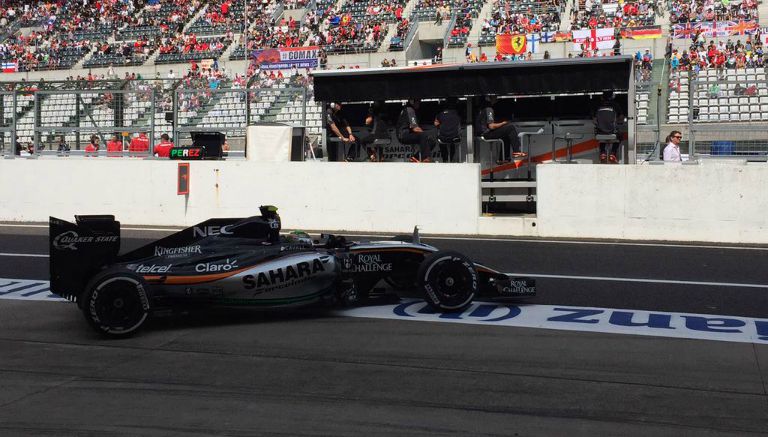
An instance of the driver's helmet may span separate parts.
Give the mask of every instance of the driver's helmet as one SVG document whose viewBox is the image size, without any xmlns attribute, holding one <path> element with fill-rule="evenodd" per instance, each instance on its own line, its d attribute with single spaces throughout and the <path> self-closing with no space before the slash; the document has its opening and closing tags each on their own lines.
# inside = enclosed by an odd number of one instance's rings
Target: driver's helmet
<svg viewBox="0 0 768 437">
<path fill-rule="evenodd" d="M 286 240 L 293 242 L 306 244 L 311 245 L 313 244 L 313 240 L 306 232 L 302 231 L 294 230 L 296 231 L 292 231 L 286 235 Z"/>
</svg>

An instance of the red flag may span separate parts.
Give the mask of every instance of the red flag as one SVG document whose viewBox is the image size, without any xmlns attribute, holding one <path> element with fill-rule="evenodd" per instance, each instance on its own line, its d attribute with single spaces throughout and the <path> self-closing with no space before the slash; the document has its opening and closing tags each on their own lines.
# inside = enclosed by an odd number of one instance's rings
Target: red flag
<svg viewBox="0 0 768 437">
<path fill-rule="evenodd" d="M 502 55 L 514 55 L 526 53 L 527 43 L 526 35 L 515 35 L 504 34 L 496 36 L 496 52 Z"/>
</svg>

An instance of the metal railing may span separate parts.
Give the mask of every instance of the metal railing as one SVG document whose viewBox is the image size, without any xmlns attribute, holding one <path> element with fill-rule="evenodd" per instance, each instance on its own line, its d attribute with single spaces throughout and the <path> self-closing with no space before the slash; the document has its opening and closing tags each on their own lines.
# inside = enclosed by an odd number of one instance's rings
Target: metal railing
<svg viewBox="0 0 768 437">
<path fill-rule="evenodd" d="M 16 143 L 16 122 L 18 107 L 18 93 L 15 91 L 0 91 L 0 154 L 10 153 L 11 154 L 15 152 L 14 147 Z"/>
<path fill-rule="evenodd" d="M 71 149 L 79 150 L 85 148 L 93 136 L 97 137 L 100 144 L 106 144 L 114 134 L 121 138 L 126 138 L 139 132 L 154 132 L 154 117 L 143 117 L 154 112 L 154 90 L 145 91 L 119 90 L 58 91 L 39 91 L 35 93 L 33 113 L 28 113 L 26 117 L 34 119 L 32 131 L 34 145 L 36 150 L 56 150 L 62 141 Z M 150 136 L 150 150 L 154 144 Z"/>
<path fill-rule="evenodd" d="M 306 127 L 309 135 L 319 137 L 321 132 L 321 112 L 316 104 L 309 108 L 311 93 L 304 87 L 251 88 L 247 89 L 229 88 L 220 89 L 176 87 L 177 82 L 150 81 L 121 82 L 120 88 L 76 89 L 69 87 L 0 91 L 0 155 L 13 155 L 16 150 L 16 137 L 23 148 L 45 155 L 67 152 L 66 156 L 76 156 L 94 139 L 104 153 L 107 143 L 118 141 L 125 152 L 129 152 L 131 140 L 142 132 L 147 134 L 149 150 L 129 154 L 133 156 L 149 156 L 164 133 L 177 145 L 190 145 L 193 132 L 220 132 L 226 135 L 232 156 L 243 156 L 247 127 L 258 123 L 273 122 Z"/>
</svg>

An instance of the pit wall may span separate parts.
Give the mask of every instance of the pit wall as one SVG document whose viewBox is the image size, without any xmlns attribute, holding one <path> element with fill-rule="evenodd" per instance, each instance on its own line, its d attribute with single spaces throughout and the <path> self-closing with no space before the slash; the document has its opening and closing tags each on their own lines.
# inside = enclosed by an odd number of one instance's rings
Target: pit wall
<svg viewBox="0 0 768 437">
<path fill-rule="evenodd" d="M 767 244 L 768 237 L 768 164 L 740 165 L 730 163 L 704 160 L 700 165 L 667 164 L 663 165 L 545 165 L 538 168 L 538 217 L 540 236 L 575 238 L 597 238 L 643 240 L 664 240 Z"/>
<path fill-rule="evenodd" d="M 168 226 L 191 225 L 212 217 L 243 217 L 259 214 L 258 205 L 271 204 L 278 206 L 285 228 L 294 229 L 395 232 L 410 232 L 417 223 L 426 233 L 475 233 L 479 214 L 479 165 L 448 164 L 444 165 L 416 165 L 408 163 L 365 164 L 305 162 L 262 163 L 245 161 L 199 161 L 190 163 L 190 196 L 177 195 L 177 162 L 153 160 L 96 158 L 0 160 L 0 221 L 47 221 L 50 215 L 71 220 L 75 214 L 114 214 L 121 223 Z"/>
<path fill-rule="evenodd" d="M 730 165 L 705 162 L 700 165 L 540 165 L 538 169 L 538 212 L 536 216 L 481 216 L 478 164 L 343 163 L 297 162 L 266 163 L 231 161 L 191 162 L 190 195 L 176 195 L 177 162 L 166 161 L 96 158 L 28 159 L 0 160 L 0 221 L 46 221 L 50 215 L 71 220 L 75 214 L 113 214 L 124 224 L 167 226 L 191 225 L 211 217 L 241 217 L 257 214 L 259 204 L 278 205 L 285 229 L 399 233 L 409 233 L 415 224 L 428 234 L 485 235 L 646 240 L 662 240 L 768 244 L 768 164 Z"/>
</svg>

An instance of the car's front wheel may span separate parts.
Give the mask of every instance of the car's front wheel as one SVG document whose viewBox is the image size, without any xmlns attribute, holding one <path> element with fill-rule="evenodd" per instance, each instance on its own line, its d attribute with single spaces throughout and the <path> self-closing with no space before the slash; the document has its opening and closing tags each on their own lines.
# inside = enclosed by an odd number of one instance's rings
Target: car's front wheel
<svg viewBox="0 0 768 437">
<path fill-rule="evenodd" d="M 441 312 L 459 311 L 470 305 L 478 291 L 479 285 L 478 275 L 472 262 L 466 256 L 454 251 L 439 251 L 429 256 L 421 263 L 417 275 L 418 285 L 423 291 L 426 302 L 433 308 Z"/>
<path fill-rule="evenodd" d="M 83 297 L 82 308 L 86 319 L 93 328 L 102 334 L 113 337 L 127 337 L 133 335 L 145 324 L 150 314 L 150 302 L 146 284 L 142 278 L 129 272 L 104 272 L 93 278 L 87 287 Z"/>
</svg>

